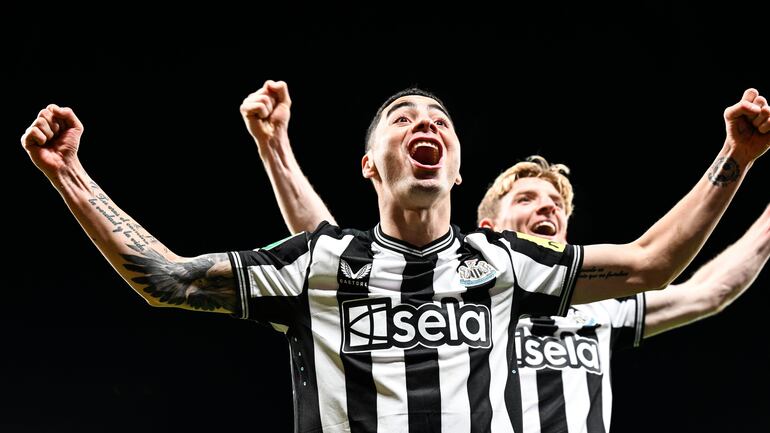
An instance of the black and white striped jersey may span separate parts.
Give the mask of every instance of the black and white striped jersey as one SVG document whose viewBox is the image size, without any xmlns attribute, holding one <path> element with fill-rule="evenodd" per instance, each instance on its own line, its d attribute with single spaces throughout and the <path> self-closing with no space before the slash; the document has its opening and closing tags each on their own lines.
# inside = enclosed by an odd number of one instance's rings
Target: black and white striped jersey
<svg viewBox="0 0 770 433">
<path fill-rule="evenodd" d="M 610 427 L 612 396 L 610 376 L 610 362 L 612 351 L 619 348 L 638 347 L 643 337 L 645 300 L 644 293 L 631 297 L 571 306 L 566 317 L 521 318 L 516 329 L 516 349 L 521 382 L 524 431 L 530 433 L 606 433 Z"/>
<path fill-rule="evenodd" d="M 512 232 L 498 233 L 483 229 L 464 235 L 453 225 L 445 235 L 420 249 L 384 234 L 379 225 L 369 231 L 343 230 L 323 222 L 313 234 L 303 233 L 259 250 L 229 253 L 241 297 L 242 317 L 268 323 L 286 335 L 290 345 L 294 394 L 295 430 L 302 432 L 521 432 L 522 418 L 520 385 L 514 346 L 517 317 L 521 315 L 565 315 L 582 261 L 582 247 L 562 244 Z"/>
</svg>

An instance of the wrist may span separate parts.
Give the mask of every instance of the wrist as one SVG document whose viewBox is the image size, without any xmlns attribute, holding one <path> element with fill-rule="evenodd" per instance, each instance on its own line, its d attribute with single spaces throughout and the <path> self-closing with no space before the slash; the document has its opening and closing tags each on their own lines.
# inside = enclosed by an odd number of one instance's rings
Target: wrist
<svg viewBox="0 0 770 433">
<path fill-rule="evenodd" d="M 736 162 L 741 169 L 741 172 L 748 170 L 753 164 L 755 158 L 752 157 L 743 152 L 736 146 L 734 140 L 726 139 L 720 152 L 719 157 L 723 157 L 726 159 L 731 159 Z"/>
<path fill-rule="evenodd" d="M 66 165 L 59 168 L 48 178 L 56 189 L 63 194 L 74 192 L 76 190 L 81 190 L 90 194 L 92 190 L 90 186 L 92 182 L 80 163 L 79 160 L 75 159 Z"/>
<path fill-rule="evenodd" d="M 278 165 L 286 167 L 290 166 L 294 160 L 294 155 L 288 138 L 285 134 L 281 134 L 268 139 L 265 146 L 258 146 L 259 155 L 263 163 L 267 166 L 273 166 Z"/>
</svg>

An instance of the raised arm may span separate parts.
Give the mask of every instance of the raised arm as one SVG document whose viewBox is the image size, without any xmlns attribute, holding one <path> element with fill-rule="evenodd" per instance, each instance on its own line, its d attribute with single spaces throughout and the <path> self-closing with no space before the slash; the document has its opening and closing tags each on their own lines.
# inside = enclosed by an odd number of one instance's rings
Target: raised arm
<svg viewBox="0 0 770 433">
<path fill-rule="evenodd" d="M 748 89 L 738 103 L 725 109 L 726 140 L 714 163 L 690 192 L 671 210 L 638 239 L 630 244 L 620 245 L 594 245 L 586 247 L 583 265 L 573 296 L 573 303 L 583 303 L 636 293 L 643 290 L 665 287 L 679 275 L 697 253 L 716 225 L 754 161 L 765 152 L 770 144 L 770 109 L 765 98 L 758 95 L 756 90 Z"/>
<path fill-rule="evenodd" d="M 239 313 L 234 280 L 230 262 L 226 254 L 208 254 L 193 258 L 182 258 L 171 252 L 114 203 L 88 175 L 80 163 L 77 153 L 84 128 L 71 109 L 59 107 L 53 104 L 40 111 L 37 118 L 22 136 L 21 141 L 33 162 L 48 178 L 59 192 L 75 217 L 103 255 L 132 288 L 152 306 L 173 306 L 187 309 L 231 313 Z"/>
<path fill-rule="evenodd" d="M 312 232 L 323 219 L 336 225 L 334 219 L 323 202 L 301 170 L 294 156 L 288 137 L 288 126 L 290 115 L 291 101 L 286 83 L 282 81 L 278 82 L 267 80 L 261 89 L 251 94 L 243 101 L 240 110 L 247 127 L 258 146 L 260 156 L 268 175 L 285 222 L 292 234 L 302 231 Z"/>
<path fill-rule="evenodd" d="M 745 291 L 753 282 L 761 271 L 770 256 L 770 205 L 741 238 L 701 268 L 688 280 L 682 284 L 669 286 L 663 290 L 646 294 L 645 337 L 649 337 L 721 312 Z"/>
</svg>

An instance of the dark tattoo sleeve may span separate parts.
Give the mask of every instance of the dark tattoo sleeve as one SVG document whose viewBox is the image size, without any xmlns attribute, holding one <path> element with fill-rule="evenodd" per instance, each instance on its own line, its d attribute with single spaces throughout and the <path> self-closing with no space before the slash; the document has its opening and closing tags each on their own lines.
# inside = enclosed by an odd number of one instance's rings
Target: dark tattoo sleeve
<svg viewBox="0 0 770 433">
<path fill-rule="evenodd" d="M 140 249 L 132 244 L 126 245 L 139 254 L 122 254 L 127 263 L 123 266 L 129 270 L 143 275 L 131 280 L 144 286 L 143 291 L 165 304 L 189 306 L 193 309 L 209 311 L 221 308 L 237 314 L 240 308 L 237 298 L 234 277 L 228 256 L 222 253 L 202 255 L 189 262 L 176 263 L 170 261 L 157 252 L 149 248 Z"/>
<path fill-rule="evenodd" d="M 629 275 L 629 273 L 625 271 L 620 271 L 614 272 L 603 268 L 599 268 L 594 266 L 589 268 L 581 269 L 578 275 L 578 278 L 591 280 L 596 279 L 607 279 L 614 278 L 625 277 Z"/>
<path fill-rule="evenodd" d="M 718 157 L 708 172 L 708 179 L 716 186 L 723 187 L 736 181 L 740 174 L 740 166 L 732 157 Z"/>
</svg>

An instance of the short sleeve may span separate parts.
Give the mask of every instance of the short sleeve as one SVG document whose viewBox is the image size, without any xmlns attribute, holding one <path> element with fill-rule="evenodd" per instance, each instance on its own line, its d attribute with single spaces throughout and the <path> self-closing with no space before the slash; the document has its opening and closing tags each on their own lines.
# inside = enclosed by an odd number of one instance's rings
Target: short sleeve
<svg viewBox="0 0 770 433">
<path fill-rule="evenodd" d="M 516 296 L 519 306 L 519 313 L 532 316 L 564 316 L 568 311 L 577 278 L 577 274 L 582 264 L 583 251 L 582 246 L 563 244 L 555 241 L 517 232 L 505 231 L 501 234 L 510 251 L 515 282 Z"/>
</svg>

